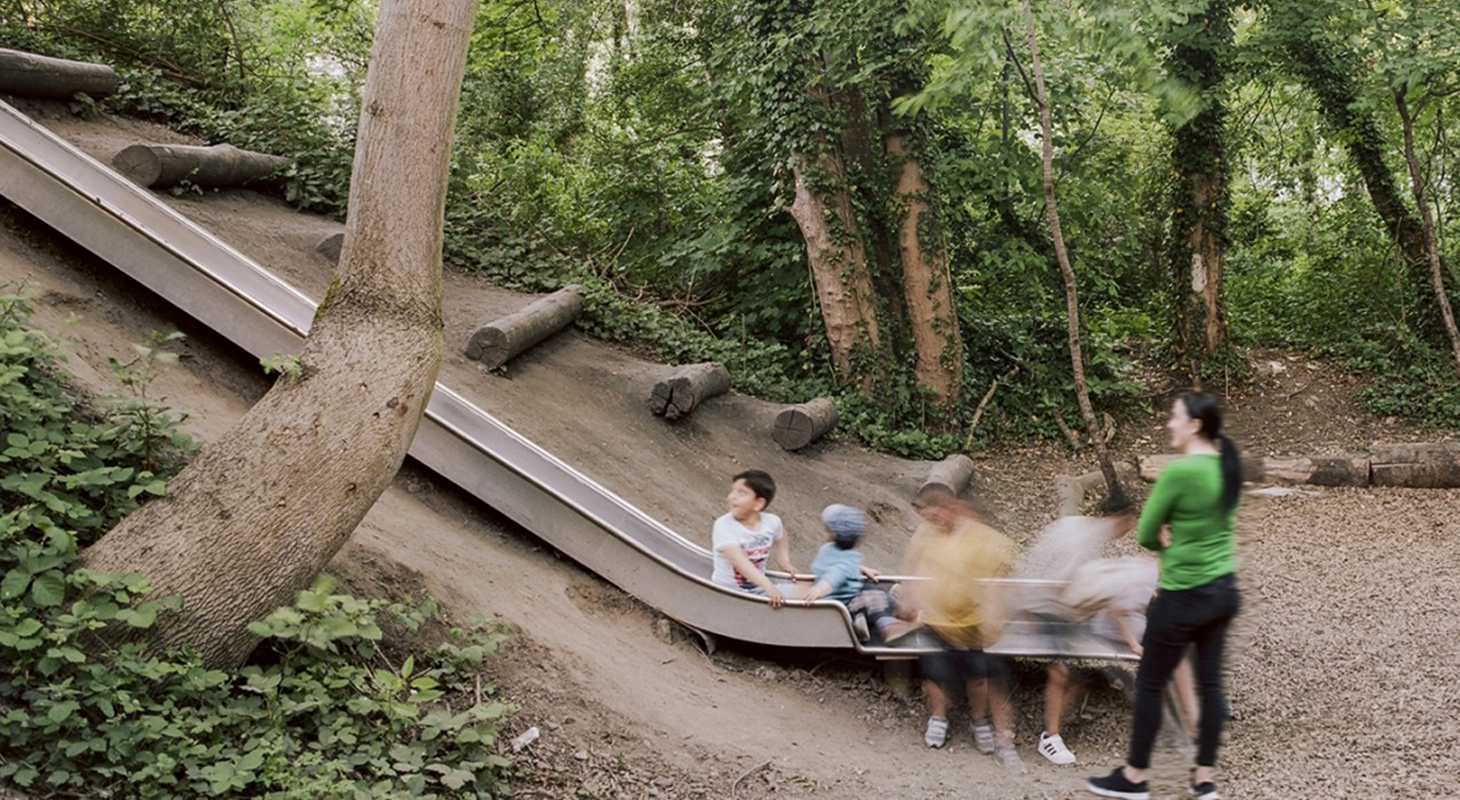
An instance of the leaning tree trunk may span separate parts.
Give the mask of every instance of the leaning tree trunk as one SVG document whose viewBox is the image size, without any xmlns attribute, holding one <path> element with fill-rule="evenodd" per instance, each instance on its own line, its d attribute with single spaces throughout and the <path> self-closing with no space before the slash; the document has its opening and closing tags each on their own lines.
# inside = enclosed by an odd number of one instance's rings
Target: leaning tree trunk
<svg viewBox="0 0 1460 800">
<path fill-rule="evenodd" d="M 1354 76 L 1363 74 L 1364 62 L 1345 45 L 1327 34 L 1323 17 L 1305 0 L 1288 0 L 1270 5 L 1273 13 L 1271 29 L 1278 33 L 1292 69 L 1315 96 L 1319 113 L 1342 143 L 1361 178 L 1376 211 L 1405 264 L 1409 284 L 1417 289 L 1431 282 L 1422 225 L 1405 204 L 1385 156 L 1385 138 L 1378 119 L 1363 105 Z M 1433 333 L 1437 317 L 1424 306 L 1419 327 Z"/>
<path fill-rule="evenodd" d="M 1086 387 L 1080 334 L 1079 309 L 1076 280 L 1063 239 L 1053 180 L 1053 156 L 1051 111 L 1047 97 L 1033 14 L 1028 0 L 1023 0 L 1023 11 L 1029 20 L 1027 34 L 1036 99 L 1040 114 L 1042 145 L 1043 183 L 1048 221 L 1057 259 L 1063 279 L 1067 303 L 1068 339 L 1077 399 L 1089 438 L 1094 448 L 1109 491 L 1115 494 L 1120 488 L 1119 479 L 1109 455 Z"/>
<path fill-rule="evenodd" d="M 210 446 L 172 482 L 168 495 L 132 514 L 83 555 L 88 569 L 144 573 L 159 596 L 182 595 L 184 608 L 160 617 L 150 639 L 156 645 L 193 645 L 213 666 L 239 662 L 256 643 L 245 625 L 288 602 L 318 574 L 378 498 L 402 462 L 434 383 L 442 357 L 441 246 L 446 177 L 457 101 L 476 4 L 475 0 L 384 0 L 364 92 L 341 269 L 320 307 L 300 358 L 300 375 L 284 378 L 228 432 Z"/>
<path fill-rule="evenodd" d="M 1195 88 L 1201 94 L 1202 111 L 1173 131 L 1173 172 L 1178 182 L 1173 203 L 1173 256 L 1171 262 L 1176 294 L 1176 334 L 1186 359 L 1193 364 L 1214 355 L 1226 341 L 1226 325 L 1222 294 L 1227 160 L 1225 156 L 1225 104 L 1220 95 L 1226 54 L 1232 39 L 1229 6 L 1225 0 L 1210 0 L 1201 16 L 1201 26 L 1181 26 L 1182 41 L 1175 42 L 1168 60 L 1171 76 Z"/>
<path fill-rule="evenodd" d="M 931 187 L 922 174 L 920 160 L 909 150 L 904 133 L 893 133 L 886 137 L 885 143 L 890 157 L 901 160 L 894 196 L 902 214 L 898 231 L 903 277 L 903 290 L 916 357 L 914 372 L 916 384 L 932 391 L 940 407 L 946 408 L 957 402 L 962 378 L 962 351 L 947 252 L 943 245 L 940 226 L 931 203 Z"/>
<path fill-rule="evenodd" d="M 1405 161 L 1409 174 L 1414 197 L 1421 216 L 1430 273 L 1431 285 L 1434 290 L 1443 325 L 1449 340 L 1458 371 L 1460 371 L 1460 335 L 1444 281 L 1444 269 L 1440 256 L 1436 233 L 1436 227 L 1426 195 L 1424 180 L 1416 158 L 1413 139 L 1413 117 L 1409 110 L 1403 86 L 1393 89 L 1397 109 L 1402 123 Z"/>
<path fill-rule="evenodd" d="M 860 352 L 875 353 L 879 345 L 879 331 L 865 250 L 846 185 L 841 160 L 835 150 L 827 150 L 808 167 L 806 155 L 796 155 L 794 168 L 795 194 L 790 211 L 797 222 L 806 243 L 808 260 L 835 368 L 841 381 L 849 383 L 853 374 L 853 358 Z M 813 188 L 810 181 L 830 186 L 829 192 Z M 867 384 L 873 376 L 866 374 L 862 383 Z M 808 168 L 816 177 L 807 176 Z"/>
</svg>

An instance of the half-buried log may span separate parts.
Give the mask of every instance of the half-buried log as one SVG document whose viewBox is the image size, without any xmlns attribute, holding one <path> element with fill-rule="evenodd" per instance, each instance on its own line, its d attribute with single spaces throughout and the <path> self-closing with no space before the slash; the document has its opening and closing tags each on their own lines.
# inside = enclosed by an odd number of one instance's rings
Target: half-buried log
<svg viewBox="0 0 1460 800">
<path fill-rule="evenodd" d="M 1460 442 L 1410 443 L 1376 444 L 1369 450 L 1372 485 L 1423 488 L 1460 488 Z"/>
<path fill-rule="evenodd" d="M 115 71 L 108 65 L 66 60 L 0 48 L 0 93 L 37 97 L 65 99 L 79 93 L 100 97 L 114 93 L 119 86 L 119 79 Z"/>
<path fill-rule="evenodd" d="M 292 163 L 288 158 L 240 149 L 227 144 L 202 146 L 150 144 L 134 144 L 123 149 L 113 158 L 112 165 L 127 178 L 145 187 L 166 188 L 186 180 L 199 186 L 217 187 L 239 185 L 250 181 L 268 178 Z"/>
<path fill-rule="evenodd" d="M 826 398 L 818 398 L 784 409 L 777 415 L 772 433 L 773 440 L 785 450 L 799 450 L 822 436 L 834 427 L 837 419 L 837 411 L 833 402 Z"/>
<path fill-rule="evenodd" d="M 490 368 L 498 367 L 574 321 L 582 309 L 582 286 L 571 285 L 538 300 L 518 311 L 480 327 L 469 340 L 465 353 L 467 357 L 481 362 Z"/>
<path fill-rule="evenodd" d="M 954 453 L 933 465 L 930 469 L 927 478 L 920 484 L 918 495 L 931 488 L 939 488 L 954 496 L 960 495 L 972 478 L 974 467 L 973 460 L 963 453 Z"/>
<path fill-rule="evenodd" d="M 1136 456 L 1140 478 L 1147 482 L 1154 482 L 1167 464 L 1183 456 L 1176 454 Z M 1248 457 L 1244 455 L 1240 462 L 1243 481 L 1257 481 L 1263 479 L 1264 469 L 1263 460 Z"/>
<path fill-rule="evenodd" d="M 730 375 L 722 365 L 710 362 L 678 367 L 669 377 L 656 383 L 650 394 L 650 408 L 653 413 L 671 420 L 687 415 L 706 399 L 727 392 L 730 386 Z"/>
<path fill-rule="evenodd" d="M 1308 457 L 1268 457 L 1263 460 L 1265 480 L 1283 483 L 1328 486 L 1368 486 L 1370 481 L 1370 461 L 1368 457 L 1356 455 L 1331 455 Z"/>
<path fill-rule="evenodd" d="M 338 263 L 342 250 L 344 238 L 344 232 L 337 232 L 328 235 L 321 239 L 315 248 L 317 253 L 332 263 Z"/>
</svg>

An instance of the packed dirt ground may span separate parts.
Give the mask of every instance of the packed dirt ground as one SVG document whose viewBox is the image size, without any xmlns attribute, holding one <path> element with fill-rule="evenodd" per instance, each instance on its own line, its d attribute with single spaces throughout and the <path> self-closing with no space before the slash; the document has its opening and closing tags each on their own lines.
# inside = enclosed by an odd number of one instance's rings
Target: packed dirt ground
<svg viewBox="0 0 1460 800">
<path fill-rule="evenodd" d="M 515 797 L 1075 797 L 1086 778 L 1120 762 L 1129 725 L 1129 700 L 1109 680 L 1097 679 L 1064 733 L 1080 764 L 1054 767 L 1036 753 L 1043 672 L 1034 664 L 1018 665 L 1015 698 L 1024 772 L 1012 775 L 975 751 L 964 719 L 956 718 L 948 747 L 931 752 L 920 741 L 925 716 L 919 695 L 894 692 L 877 665 L 842 652 L 769 650 L 731 643 L 707 656 L 686 631 L 419 467 L 408 464 L 332 565 L 359 592 L 392 595 L 429 592 L 459 621 L 477 613 L 502 620 L 511 632 L 492 664 L 498 693 L 521 708 L 504 724 L 504 741 L 535 725 L 542 735 L 518 756 Z M 1451 796 L 1460 765 L 1460 690 L 1448 672 L 1458 633 L 1460 490 L 1305 489 L 1244 502 L 1239 531 L 1244 609 L 1228 665 L 1232 711 L 1218 785 L 1228 798 Z M 569 331 L 492 373 L 461 356 L 471 329 L 528 299 L 448 270 L 446 382 L 567 462 L 665 523 L 706 545 L 731 473 L 755 465 L 772 471 L 783 489 L 774 506 L 787 521 L 797 564 L 808 564 L 819 541 L 815 514 L 828 501 L 853 501 L 870 509 L 875 522 L 864 548 L 871 566 L 895 568 L 914 519 L 907 500 L 929 466 L 868 452 L 845 436 L 785 454 L 764 434 L 778 407 L 737 393 L 715 399 L 676 425 L 651 417 L 646 406 L 648 387 L 669 368 Z M 69 368 L 92 390 L 118 395 L 106 359 L 127 359 L 149 330 L 176 327 L 187 333 L 180 366 L 163 375 L 149 393 L 189 412 L 188 429 L 206 441 L 222 431 L 268 388 L 257 364 L 9 204 L 0 204 L 0 287 L 26 286 L 35 296 L 35 326 L 68 340 Z M 1251 381 L 1223 386 L 1233 436 L 1254 454 L 1358 452 L 1372 442 L 1452 437 L 1369 416 L 1353 400 L 1362 383 L 1336 365 L 1300 353 L 1258 352 Z M 313 297 L 321 295 L 332 269 L 312 248 L 339 224 L 300 214 L 254 193 L 227 191 L 162 199 Z M 1091 470 L 1091 457 L 1053 444 L 977 453 L 974 487 L 1007 533 L 1024 545 L 1055 515 L 1054 476 Z M 175 133 L 133 121 L 76 119 L 61 105 L 27 104 L 25 111 L 103 162 L 134 140 L 183 141 Z M 1180 386 L 1157 373 L 1148 377 L 1148 413 L 1120 421 L 1111 445 L 1120 458 L 1163 451 L 1164 405 Z M 1169 738 L 1156 755 L 1155 797 L 1182 797 L 1189 752 Z"/>
</svg>

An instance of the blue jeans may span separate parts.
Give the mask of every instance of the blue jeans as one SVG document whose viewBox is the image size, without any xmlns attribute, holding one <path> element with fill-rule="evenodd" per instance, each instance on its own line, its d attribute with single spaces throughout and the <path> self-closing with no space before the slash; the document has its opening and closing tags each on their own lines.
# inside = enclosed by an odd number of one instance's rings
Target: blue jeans
<svg viewBox="0 0 1460 800">
<path fill-rule="evenodd" d="M 1241 604 L 1234 572 L 1192 589 L 1177 591 L 1160 590 L 1148 607 L 1146 629 L 1142 644 L 1144 652 L 1138 668 L 1134 717 L 1128 764 L 1137 769 L 1148 769 L 1151 753 L 1161 720 L 1162 691 L 1189 645 L 1195 645 L 1197 681 L 1201 700 L 1197 765 L 1214 767 L 1225 714 L 1225 705 L 1222 688 L 1222 664 L 1227 631 Z"/>
</svg>

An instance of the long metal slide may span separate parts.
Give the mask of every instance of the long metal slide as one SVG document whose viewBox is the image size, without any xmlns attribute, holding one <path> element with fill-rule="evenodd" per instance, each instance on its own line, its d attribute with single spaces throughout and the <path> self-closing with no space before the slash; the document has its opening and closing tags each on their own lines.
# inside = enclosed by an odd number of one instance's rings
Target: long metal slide
<svg viewBox="0 0 1460 800">
<path fill-rule="evenodd" d="M 520 435 L 447 386 L 438 382 L 409 453 L 413 458 L 502 513 L 588 569 L 651 606 L 703 634 L 784 647 L 853 649 L 882 659 L 908 658 L 927 648 L 916 637 L 899 647 L 868 646 L 856 640 L 846 608 L 829 600 L 772 610 L 765 600 L 711 584 L 712 553 L 655 520 Z M 0 101 L 0 194 L 219 334 L 260 359 L 281 352 L 297 352 L 317 305 L 243 254 L 7 104 Z M 1038 638 L 1012 630 L 993 650 L 1011 655 L 1048 655 Z M 1123 646 L 1082 635 L 1077 649 L 1083 657 L 1119 660 L 1134 658 Z"/>
</svg>

